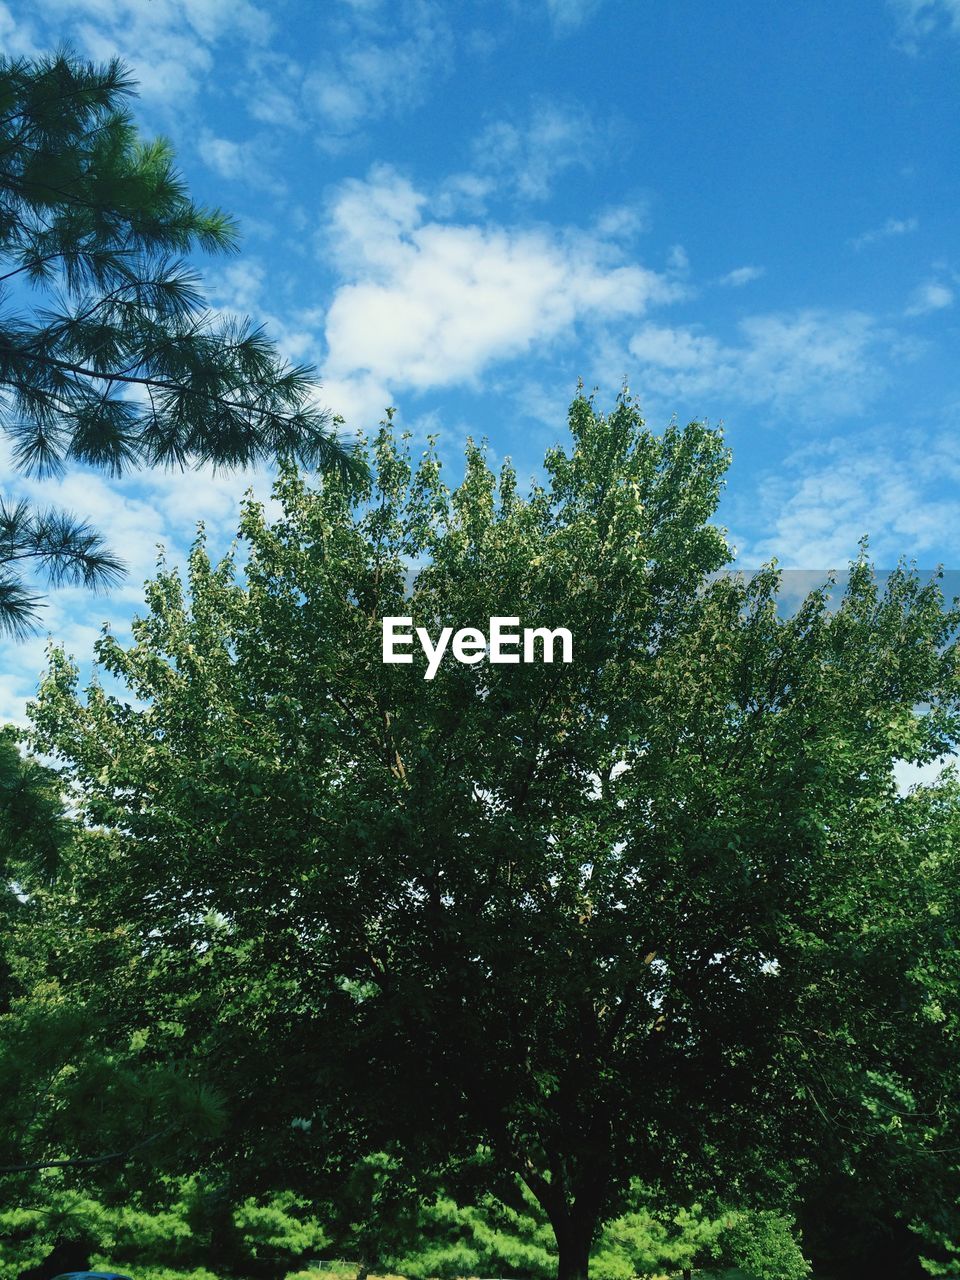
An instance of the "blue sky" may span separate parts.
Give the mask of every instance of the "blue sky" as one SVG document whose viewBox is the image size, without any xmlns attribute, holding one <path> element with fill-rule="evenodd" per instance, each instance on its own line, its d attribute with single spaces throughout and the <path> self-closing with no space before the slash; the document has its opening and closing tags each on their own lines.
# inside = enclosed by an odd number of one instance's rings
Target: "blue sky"
<svg viewBox="0 0 960 1280">
<path fill-rule="evenodd" d="M 580 378 L 608 404 L 625 378 L 654 426 L 697 417 L 724 424 L 735 458 L 721 514 L 744 566 L 777 556 L 786 567 L 841 568 L 867 533 L 877 562 L 960 565 L 960 367 L 956 358 L 960 288 L 960 0 L 866 0 L 776 5 L 764 0 L 321 0 L 46 0 L 43 4 L 0 2 L 0 44 L 7 53 L 35 53 L 65 41 L 96 59 L 120 53 L 141 81 L 137 115 L 145 131 L 169 135 L 194 194 L 235 212 L 244 231 L 241 255 L 204 266 L 213 305 L 264 319 L 288 356 L 318 365 L 325 401 L 354 427 L 373 428 L 389 403 L 418 440 L 436 432 L 453 477 L 466 434 L 484 435 L 528 475 L 565 429 L 565 409 Z M 43 626 L 83 660 L 106 619 L 123 634 L 161 543 L 181 557 L 201 516 L 218 546 L 230 541 L 240 495 L 251 483 L 266 494 L 267 477 L 149 474 L 114 482 L 79 472 L 43 485 L 13 478 L 4 457 L 4 489 L 56 501 L 99 523 L 131 568 L 126 584 L 106 598 L 66 589 L 51 597 Z M 19 717 L 43 663 L 43 636 L 1 654 L 0 718 Z"/>
</svg>

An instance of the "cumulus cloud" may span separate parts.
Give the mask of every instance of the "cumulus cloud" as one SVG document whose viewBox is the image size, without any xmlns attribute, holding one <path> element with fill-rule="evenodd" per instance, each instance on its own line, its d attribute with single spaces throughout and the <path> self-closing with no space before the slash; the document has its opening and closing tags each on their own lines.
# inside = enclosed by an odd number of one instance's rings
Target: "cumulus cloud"
<svg viewBox="0 0 960 1280">
<path fill-rule="evenodd" d="M 670 327 L 649 323 L 636 332 L 628 344 L 630 354 L 641 364 L 639 382 L 652 394 L 683 403 L 696 413 L 705 399 L 763 405 L 795 415 L 858 413 L 883 383 L 882 361 L 896 345 L 892 335 L 863 312 L 808 309 L 751 316 L 738 323 L 738 342 L 726 343 L 694 326 Z"/>
<path fill-rule="evenodd" d="M 380 385 L 422 389 L 474 382 L 493 364 L 573 336 L 584 320 L 603 322 L 641 316 L 649 306 L 682 297 L 683 287 L 668 277 L 623 259 L 618 246 L 591 233 L 440 220 L 432 215 L 427 197 L 394 171 L 380 167 L 365 181 L 346 182 L 334 201 L 324 241 L 344 275 L 326 315 L 327 358 L 324 373 L 326 387 L 360 379 Z"/>
</svg>

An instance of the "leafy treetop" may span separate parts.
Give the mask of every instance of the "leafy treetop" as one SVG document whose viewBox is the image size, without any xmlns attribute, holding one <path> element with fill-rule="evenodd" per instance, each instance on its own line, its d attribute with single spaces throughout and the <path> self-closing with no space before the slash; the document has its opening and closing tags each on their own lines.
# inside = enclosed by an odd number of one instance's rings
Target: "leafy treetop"
<svg viewBox="0 0 960 1280">
<path fill-rule="evenodd" d="M 106 635 L 98 659 L 129 693 L 123 701 L 94 683 L 83 699 L 67 658 L 56 654 L 34 713 L 40 746 L 59 754 L 115 861 L 76 863 L 74 890 L 104 928 L 98 961 L 116 975 L 115 1014 L 135 1027 L 145 1005 L 179 1029 L 169 1049 L 207 1063 L 234 1104 L 234 1168 L 310 1194 L 332 1170 L 378 1150 L 403 1163 L 406 1177 L 449 1176 L 482 1144 L 500 1172 L 523 1180 L 556 1233 L 561 1277 L 583 1277 L 600 1224 L 623 1209 L 632 1177 L 677 1206 L 711 1190 L 726 1204 L 777 1206 L 816 1168 L 857 1169 L 872 1186 L 895 1185 L 915 1208 L 927 1188 L 945 1185 L 957 1112 L 957 786 L 900 797 L 893 764 L 935 759 L 960 737 L 955 610 L 946 609 L 938 587 L 901 568 L 881 591 L 863 554 L 836 606 L 824 587 L 786 613 L 773 567 L 747 577 L 720 573 L 729 551 L 712 519 L 729 457 L 720 434 L 699 423 L 652 434 L 628 395 L 606 416 L 582 395 L 571 405 L 569 446 L 548 452 L 542 481 L 523 496 L 509 463 L 495 476 L 481 448 L 469 446 L 463 480 L 449 490 L 432 447 L 416 466 L 389 426 L 375 439 L 370 479 L 329 478 L 314 488 L 291 468 L 278 481 L 279 520 L 250 504 L 241 528 L 250 550 L 243 577 L 196 546 L 187 577 L 162 569 L 128 648 Z M 495 614 L 574 630 L 573 664 L 445 665 L 426 683 L 422 654 L 406 667 L 381 663 L 381 618 L 400 613 L 429 628 L 480 626 Z"/>
</svg>

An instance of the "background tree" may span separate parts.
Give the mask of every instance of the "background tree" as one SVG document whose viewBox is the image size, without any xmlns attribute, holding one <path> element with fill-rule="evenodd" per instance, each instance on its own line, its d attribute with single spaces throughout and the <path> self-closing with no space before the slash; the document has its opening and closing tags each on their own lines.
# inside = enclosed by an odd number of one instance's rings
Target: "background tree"
<svg viewBox="0 0 960 1280">
<path fill-rule="evenodd" d="M 0 58 L 0 382 L 0 428 L 11 440 L 14 464 L 28 474 L 50 475 L 78 462 L 118 475 L 136 466 L 203 464 L 244 466 L 289 452 L 308 466 L 348 465 L 349 457 L 328 426 L 310 368 L 285 363 L 259 327 L 215 318 L 204 306 L 198 277 L 183 258 L 195 249 L 219 253 L 236 247 L 236 229 L 224 213 L 195 204 L 176 171 L 169 142 L 141 139 L 127 108 L 134 82 L 118 60 L 99 66 L 65 53 L 36 60 Z M 32 562 L 53 580 L 104 586 L 115 580 L 121 567 L 94 529 L 70 513 L 0 500 L 0 627 L 19 634 L 35 619 L 38 599 L 22 576 Z"/>
<path fill-rule="evenodd" d="M 81 988 L 64 979 L 79 952 L 97 949 L 98 937 L 73 915 L 51 908 L 59 900 L 58 884 L 76 846 L 86 840 L 103 844 L 68 816 L 59 776 L 19 750 L 16 731 L 0 730 L 0 1276 L 14 1276 L 56 1251 L 52 1265 L 85 1266 L 100 1229 L 110 1221 L 109 1204 L 143 1191 L 137 1175 L 155 1182 L 158 1168 L 181 1168 L 221 1123 L 220 1100 L 196 1079 L 151 1055 L 146 1041 L 117 1029 L 110 1018 L 110 980 Z"/>
<path fill-rule="evenodd" d="M 322 1228 L 303 1203 L 289 1193 L 276 1193 L 225 1207 L 234 1231 L 233 1253 L 210 1253 L 211 1223 L 223 1210 L 219 1188 L 198 1177 L 159 1177 L 151 1187 L 129 1188 L 122 1203 L 53 1181 L 45 1202 L 0 1210 L 0 1279 L 48 1280 L 55 1266 L 130 1270 L 146 1280 L 216 1280 L 216 1276 L 233 1275 L 281 1280 L 295 1264 L 315 1259 L 327 1240 Z M 215 1264 L 215 1276 L 204 1264 Z"/>
<path fill-rule="evenodd" d="M 594 1280 L 634 1280 L 638 1277 L 659 1277 L 705 1270 L 714 1273 L 734 1268 L 741 1280 L 803 1280 L 810 1272 L 790 1221 L 770 1212 L 753 1213 L 697 1204 L 671 1211 L 650 1204 L 643 1187 L 633 1182 L 626 1198 L 626 1211 L 603 1226 L 591 1254 L 590 1273 Z M 522 1181 L 511 1188 L 500 1186 L 500 1197 L 487 1187 L 466 1198 L 443 1194 L 423 1204 L 405 1250 L 388 1255 L 389 1271 L 418 1280 L 451 1280 L 468 1275 L 508 1275 L 529 1280 L 549 1280 L 556 1272 L 558 1247 L 545 1212 Z"/>
<path fill-rule="evenodd" d="M 220 1159 L 237 1174 L 307 1192 L 369 1152 L 390 1150 L 417 1171 L 455 1171 L 482 1143 L 499 1175 L 520 1177 L 553 1227 L 561 1278 L 584 1276 L 600 1224 L 626 1209 L 632 1177 L 673 1213 L 706 1195 L 739 1208 L 788 1206 L 811 1169 L 842 1168 L 851 1150 L 868 1179 L 895 1178 L 909 1215 L 922 1187 L 949 1183 L 948 1137 L 957 1115 L 956 796 L 898 795 L 893 763 L 932 760 L 957 741 L 956 612 L 945 609 L 938 587 L 900 569 L 881 590 L 861 557 L 839 602 L 819 589 L 788 617 L 779 606 L 777 573 L 716 577 L 730 553 L 711 522 L 728 460 L 720 435 L 699 424 L 652 435 L 627 397 L 606 417 L 580 396 L 570 410 L 571 447 L 547 454 L 544 481 L 523 498 L 509 464 L 497 478 L 471 445 L 463 482 L 449 492 L 431 450 L 415 469 L 388 427 L 375 441 L 375 480 L 330 479 L 314 490 L 289 469 L 276 489 L 285 514 L 273 525 L 251 504 L 241 527 L 250 552 L 241 583 L 230 560 L 213 567 L 198 543 L 185 585 L 175 570 L 159 573 L 129 649 L 105 636 L 98 659 L 134 699 L 121 701 L 94 684 L 81 699 L 73 666 L 57 655 L 34 712 L 39 744 L 60 754 L 83 799 L 85 819 L 106 829 L 114 875 L 78 859 L 70 888 L 88 923 L 124 920 L 123 936 L 105 939 L 99 966 L 118 975 L 112 1007 L 124 1026 L 150 1025 L 155 1052 L 215 1064 L 232 1112 Z M 573 664 L 446 665 L 427 683 L 422 656 L 403 667 L 382 664 L 380 618 L 400 613 L 426 626 L 485 626 L 493 614 L 575 631 Z M 129 967 L 129 955 L 150 954 L 149 969 Z"/>
</svg>

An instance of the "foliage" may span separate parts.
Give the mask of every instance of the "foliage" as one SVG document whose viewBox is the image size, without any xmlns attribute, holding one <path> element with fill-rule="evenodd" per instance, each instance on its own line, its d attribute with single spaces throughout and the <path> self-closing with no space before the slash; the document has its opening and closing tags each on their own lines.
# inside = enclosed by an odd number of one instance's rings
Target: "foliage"
<svg viewBox="0 0 960 1280">
<path fill-rule="evenodd" d="M 17 1280 L 21 1272 L 41 1265 L 46 1259 L 57 1241 L 87 1241 L 101 1215 L 100 1205 L 89 1196 L 58 1187 L 56 1191 L 52 1188 L 45 1188 L 48 1194 L 28 1207 L 13 1207 L 0 1210 L 0 1276 L 5 1280 Z"/>
<path fill-rule="evenodd" d="M 204 1267 L 184 1269 L 161 1266 L 141 1266 L 137 1267 L 137 1280 L 222 1280 L 222 1275 L 213 1272 Z M 94 1255 L 91 1265 L 96 1269 L 105 1270 L 116 1270 L 114 1263 L 108 1255 Z"/>
<path fill-rule="evenodd" d="M 326 1221 L 337 1253 L 357 1260 L 360 1275 L 372 1271 L 381 1273 L 391 1258 L 397 1256 L 421 1238 L 421 1224 L 417 1195 L 405 1177 L 401 1163 L 386 1152 L 378 1152 L 361 1158 L 329 1188 L 326 1198 L 328 1204 Z"/>
<path fill-rule="evenodd" d="M 449 1195 L 441 1195 L 423 1206 L 412 1243 L 404 1253 L 390 1259 L 390 1269 L 414 1280 L 447 1279 L 464 1275 L 529 1277 L 533 1280 L 546 1280 L 556 1272 L 556 1243 L 548 1221 L 529 1191 L 522 1187 L 519 1207 L 508 1205 L 489 1193 L 482 1195 L 476 1204 L 462 1205 Z"/>
<path fill-rule="evenodd" d="M 10 1010 L 11 1001 L 24 990 L 27 953 L 34 949 L 28 943 L 34 912 L 21 887 L 28 881 L 49 881 L 59 863 L 61 853 L 70 835 L 70 829 L 65 817 L 60 780 L 55 773 L 20 753 L 17 731 L 11 728 L 0 728 L 0 1018 Z"/>
<path fill-rule="evenodd" d="M 941 1198 L 932 1205 L 923 1217 L 918 1217 L 911 1225 L 922 1241 L 921 1254 L 921 1264 L 925 1273 L 935 1277 L 956 1277 L 960 1272 L 960 1200 Z"/>
<path fill-rule="evenodd" d="M 308 1202 L 290 1192 L 281 1192 L 264 1199 L 248 1197 L 234 1210 L 233 1217 L 236 1228 L 252 1258 L 262 1255 L 273 1256 L 280 1252 L 290 1255 L 292 1260 L 318 1253 L 328 1242 L 327 1234 L 314 1217 L 310 1216 Z"/>
<path fill-rule="evenodd" d="M 659 1215 L 642 1205 L 604 1226 L 591 1262 L 591 1274 L 595 1280 L 630 1280 L 637 1276 L 653 1276 L 708 1266 L 720 1262 L 725 1235 L 735 1224 L 737 1216 L 727 1213 L 714 1216 L 704 1213 L 701 1205 L 695 1204 L 688 1208 L 683 1207 L 670 1214 Z"/>
<path fill-rule="evenodd" d="M 724 1251 L 731 1264 L 754 1280 L 805 1280 L 811 1269 L 803 1255 L 790 1218 L 767 1210 L 754 1211 L 734 1214 L 727 1238 L 724 1242 Z"/>
<path fill-rule="evenodd" d="M 68 465 L 86 464 L 116 475 L 140 465 L 206 463 L 235 467 L 292 452 L 309 465 L 347 465 L 349 460 L 317 407 L 311 369 L 286 365 L 262 330 L 245 321 L 215 320 L 204 304 L 199 279 L 183 258 L 195 249 L 219 253 L 235 247 L 235 228 L 226 214 L 194 203 L 177 173 L 169 142 L 141 138 L 127 108 L 134 82 L 118 60 L 99 67 L 62 52 L 53 57 L 0 59 L 0 298 L 7 306 L 0 324 L 0 427 L 12 440 L 16 464 L 29 474 L 56 474 Z M 115 580 L 122 567 L 87 523 L 57 509 L 33 510 L 26 503 L 0 502 L 0 627 L 21 634 L 35 619 L 39 599 L 21 577 L 25 562 L 36 562 L 54 579 L 101 587 Z"/>
<path fill-rule="evenodd" d="M 110 1016 L 110 983 L 108 977 L 84 990 L 64 979 L 67 970 L 86 949 L 96 951 L 100 939 L 77 918 L 76 904 L 59 898 L 59 877 L 81 843 L 103 849 L 97 834 L 83 831 L 67 814 L 60 778 L 53 771 L 19 752 L 14 730 L 0 731 L 0 1032 L 0 1263 L 13 1273 L 41 1262 L 56 1244 L 89 1241 L 104 1221 L 94 1188 L 118 1188 L 127 1194 L 123 1171 L 132 1158 L 153 1174 L 158 1164 L 176 1164 L 216 1131 L 224 1118 L 219 1098 L 188 1071 L 150 1056 L 145 1041 L 118 1031 Z M 53 914 L 48 908 L 55 899 L 65 912 Z"/>
<path fill-rule="evenodd" d="M 167 1208 L 145 1208 L 142 1196 L 120 1208 L 110 1208 L 92 1197 L 63 1192 L 44 1210 L 14 1210 L 0 1213 L 0 1278 L 16 1277 L 22 1268 L 41 1263 L 54 1239 L 74 1238 L 89 1242 L 94 1268 L 128 1270 L 155 1280 L 217 1280 L 202 1264 L 211 1260 L 209 1235 L 203 1225 L 203 1186 L 194 1178 L 168 1188 Z M 787 1222 L 773 1214 L 723 1212 L 711 1218 L 698 1205 L 660 1218 L 646 1205 L 606 1225 L 594 1251 L 590 1267 L 597 1280 L 630 1280 L 676 1273 L 682 1268 L 737 1266 L 750 1280 L 803 1280 L 809 1272 Z M 476 1275 L 501 1275 L 546 1280 L 556 1271 L 556 1242 L 544 1213 L 527 1189 L 519 1187 L 516 1208 L 486 1192 L 476 1204 L 465 1205 L 442 1193 L 420 1207 L 406 1253 L 380 1254 L 376 1274 L 419 1280 L 447 1280 Z M 249 1200 L 231 1211 L 243 1237 L 244 1253 L 234 1257 L 231 1274 L 249 1274 L 247 1268 L 266 1258 L 275 1276 L 299 1262 L 317 1257 L 330 1241 L 315 1219 L 304 1215 L 304 1204 L 288 1192 L 258 1202 Z M 298 1273 L 304 1277 L 349 1280 L 366 1271 L 370 1256 L 351 1252 L 354 1263 L 325 1263 L 322 1271 Z M 30 1240 L 10 1245 L 9 1236 L 24 1233 L 26 1227 Z M 642 1202 L 642 1190 L 633 1188 L 632 1198 Z"/>
<path fill-rule="evenodd" d="M 220 1252 L 213 1237 L 218 1191 L 197 1177 L 177 1179 L 161 1178 L 151 1194 L 130 1189 L 115 1203 L 70 1189 L 58 1175 L 45 1182 L 46 1201 L 29 1209 L 0 1210 L 0 1277 L 17 1277 L 20 1269 L 43 1262 L 55 1243 L 74 1240 L 84 1244 L 98 1269 L 134 1270 L 138 1276 L 177 1277 L 181 1280 L 205 1280 L 205 1264 L 217 1264 L 217 1271 L 243 1275 L 282 1274 L 299 1261 L 316 1257 L 328 1240 L 325 1233 L 301 1199 L 285 1191 L 227 1207 L 235 1229 L 232 1256 Z"/>
<path fill-rule="evenodd" d="M 590 1271 L 595 1280 L 629 1280 L 675 1274 L 688 1269 L 715 1271 L 734 1267 L 753 1280 L 804 1280 L 810 1272 L 789 1219 L 772 1212 L 716 1208 L 713 1212 L 698 1204 L 672 1209 L 654 1203 L 639 1182 L 631 1184 L 628 1211 L 604 1225 L 591 1254 Z M 445 1194 L 423 1204 L 406 1252 L 383 1259 L 389 1269 L 415 1280 L 451 1280 L 463 1276 L 510 1276 L 533 1280 L 548 1280 L 557 1270 L 557 1246 L 549 1221 L 530 1191 L 520 1182 L 510 1204 L 488 1191 L 469 1204 Z"/>
<path fill-rule="evenodd" d="M 891 1179 L 913 1199 L 950 1173 L 938 1151 L 957 1114 L 956 790 L 900 798 L 892 769 L 897 760 L 929 761 L 957 742 L 957 620 L 937 588 L 901 567 L 881 591 L 862 553 L 839 603 L 817 589 L 790 615 L 781 609 L 775 568 L 744 576 L 718 574 L 730 553 L 711 521 L 728 460 L 721 436 L 700 424 L 649 433 L 628 396 L 606 417 L 581 395 L 570 409 L 571 447 L 548 452 L 543 481 L 522 498 L 509 463 L 495 477 L 481 448 L 469 446 L 463 482 L 448 491 L 432 448 L 415 469 L 389 426 L 375 440 L 373 479 L 330 477 L 313 489 L 291 468 L 278 481 L 279 520 L 250 504 L 241 525 L 249 554 L 242 582 L 231 559 L 212 566 L 200 540 L 182 577 L 162 566 L 128 648 L 106 634 L 97 658 L 131 700 L 94 685 L 81 698 L 74 666 L 56 654 L 34 711 L 38 746 L 59 753 L 90 823 L 102 827 L 115 874 L 105 877 L 89 845 L 73 863 L 71 887 L 92 929 L 124 921 L 97 959 L 125 976 L 113 989 L 113 1017 L 147 1036 L 156 1055 L 189 1053 L 215 1070 L 233 1111 L 218 1158 L 261 1187 L 284 1185 L 309 1196 L 375 1149 L 401 1155 L 410 1185 L 428 1184 L 485 1145 L 499 1177 L 522 1179 L 557 1235 L 561 1276 L 583 1275 L 600 1223 L 627 1210 L 632 1177 L 675 1205 L 715 1192 L 728 1204 L 777 1210 L 814 1168 L 842 1169 L 851 1154 L 872 1186 Z M 385 615 L 410 615 L 427 628 L 480 626 L 496 614 L 575 631 L 573 664 L 445 664 L 426 682 L 422 656 L 406 667 L 381 663 L 380 622 Z"/>
<path fill-rule="evenodd" d="M 54 771 L 23 755 L 18 748 L 18 733 L 11 727 L 0 727 L 0 854 L 3 880 L 7 882 L 19 874 L 48 879 L 54 872 L 61 848 L 69 837 L 70 829 L 65 817 L 61 781 Z"/>
</svg>

